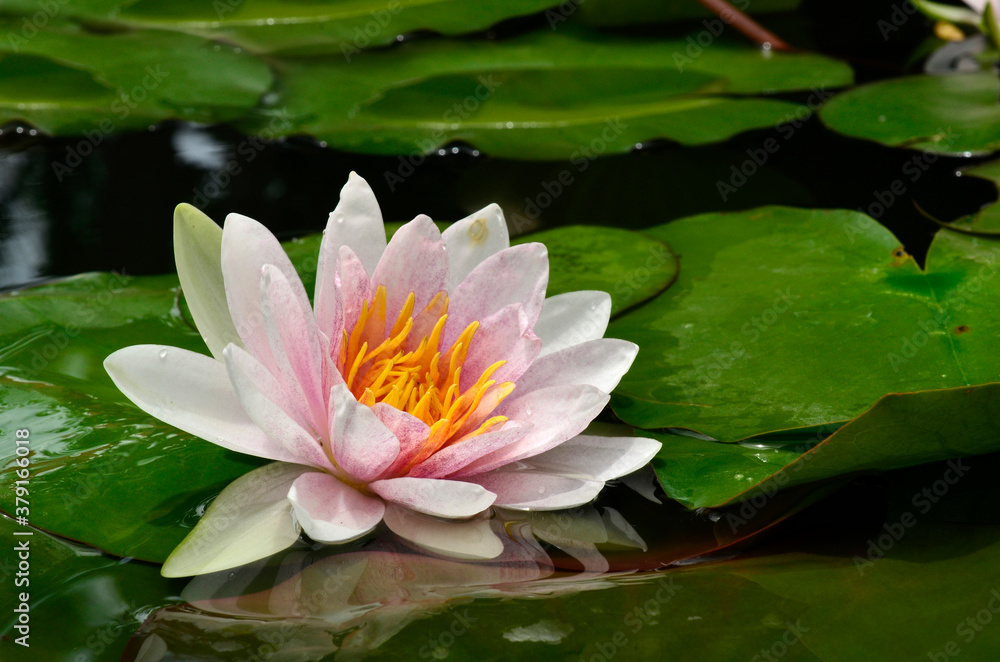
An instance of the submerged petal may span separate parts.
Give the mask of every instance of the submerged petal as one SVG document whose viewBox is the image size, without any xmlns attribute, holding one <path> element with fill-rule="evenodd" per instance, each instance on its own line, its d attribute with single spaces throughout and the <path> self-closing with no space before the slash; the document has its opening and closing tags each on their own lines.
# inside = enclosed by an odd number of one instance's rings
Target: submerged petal
<svg viewBox="0 0 1000 662">
<path fill-rule="evenodd" d="M 287 497 L 293 508 L 296 519 L 307 535 L 315 541 L 329 543 L 350 541 L 370 532 L 381 521 L 385 508 L 384 503 L 379 499 L 370 497 L 343 483 L 330 474 L 314 472 L 301 475 L 292 485 Z"/>
<path fill-rule="evenodd" d="M 279 462 L 266 465 L 246 474 L 227 486 L 211 504 L 192 531 L 169 556 L 160 573 L 166 577 L 183 577 L 229 569 L 267 557 L 292 545 L 299 538 L 299 530 L 292 517 L 292 506 L 287 497 L 290 488 L 297 478 L 312 471 L 304 466 Z"/>
<path fill-rule="evenodd" d="M 470 520 L 448 521 L 421 514 L 390 503 L 386 508 L 384 518 L 388 528 L 401 537 L 429 551 L 455 558 L 484 560 L 495 558 L 503 552 L 504 547 L 502 542 L 492 530 L 489 519 L 481 518 Z"/>
</svg>

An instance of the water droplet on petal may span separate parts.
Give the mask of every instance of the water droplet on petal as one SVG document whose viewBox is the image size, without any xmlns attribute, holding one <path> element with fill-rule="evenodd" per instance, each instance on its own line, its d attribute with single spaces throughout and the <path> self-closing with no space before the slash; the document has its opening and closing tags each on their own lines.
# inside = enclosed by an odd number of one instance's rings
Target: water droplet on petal
<svg viewBox="0 0 1000 662">
<path fill-rule="evenodd" d="M 228 579 L 232 580 L 233 579 L 236 577 L 236 573 L 234 572 L 230 572 L 228 575 Z"/>
<path fill-rule="evenodd" d="M 544 486 L 540 486 L 538 489 L 538 493 L 540 494 L 544 494 L 545 492 L 545 488 Z"/>
<path fill-rule="evenodd" d="M 527 416 L 531 416 L 532 412 L 531 408 L 526 408 L 525 411 L 525 415 Z"/>
<path fill-rule="evenodd" d="M 159 351 L 158 355 L 160 360 L 166 360 L 166 359 L 168 355 L 168 351 L 165 349 L 163 349 Z"/>
</svg>

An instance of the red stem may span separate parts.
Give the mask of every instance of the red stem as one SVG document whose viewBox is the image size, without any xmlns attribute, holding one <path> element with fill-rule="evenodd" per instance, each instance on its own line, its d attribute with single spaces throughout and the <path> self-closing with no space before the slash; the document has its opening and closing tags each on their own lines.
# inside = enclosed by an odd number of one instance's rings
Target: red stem
<svg viewBox="0 0 1000 662">
<path fill-rule="evenodd" d="M 733 6 L 726 0 L 697 0 L 703 5 L 727 23 L 731 23 L 735 28 L 748 38 L 762 46 L 768 43 L 774 50 L 794 52 L 798 50 L 759 24 L 750 17 Z"/>
</svg>

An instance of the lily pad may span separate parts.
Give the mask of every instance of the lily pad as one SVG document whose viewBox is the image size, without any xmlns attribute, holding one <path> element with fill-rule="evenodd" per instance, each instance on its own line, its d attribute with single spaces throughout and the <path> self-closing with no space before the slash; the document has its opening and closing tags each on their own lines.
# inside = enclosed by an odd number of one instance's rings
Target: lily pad
<svg viewBox="0 0 1000 662">
<path fill-rule="evenodd" d="M 719 41 L 694 53 L 685 40 L 656 40 L 609 36 L 567 27 L 555 32 L 535 32 L 503 41 L 485 43 L 428 41 L 403 45 L 390 50 L 363 53 L 350 62 L 326 59 L 294 60 L 281 63 L 282 92 L 272 106 L 290 114 L 293 131 L 309 133 L 340 149 L 377 154 L 427 154 L 450 142 L 463 141 L 493 155 L 523 159 L 569 159 L 586 163 L 601 154 L 628 152 L 639 142 L 664 137 L 687 145 L 719 141 L 746 130 L 773 126 L 809 115 L 806 105 L 756 95 L 846 85 L 853 77 L 845 64 L 812 54 L 763 54 L 741 42 Z"/>
<path fill-rule="evenodd" d="M 1000 79 L 990 71 L 957 75 L 937 76 L 911 76 L 872 83 L 844 92 L 830 100 L 820 112 L 820 117 L 827 126 L 839 133 L 896 147 L 903 147 L 954 155 L 984 154 L 1000 149 Z"/>
<path fill-rule="evenodd" d="M 684 219 L 648 230 L 649 235 L 670 243 L 683 265 L 677 282 L 664 294 L 613 321 L 608 333 L 640 344 L 640 356 L 613 396 L 612 405 L 622 420 L 641 428 L 684 427 L 723 441 L 733 441 L 781 430 L 842 423 L 859 416 L 886 394 L 943 389 L 997 382 L 1000 375 L 994 340 L 1000 332 L 1000 242 L 951 232 L 939 232 L 929 250 L 925 270 L 921 270 L 886 229 L 865 215 L 846 211 L 821 211 L 771 207 L 731 214 L 710 214 Z"/>
<path fill-rule="evenodd" d="M 207 122 L 229 121 L 250 111 L 274 81 L 266 62 L 229 44 L 215 43 L 197 36 L 159 30 L 127 30 L 98 35 L 76 24 L 53 19 L 28 38 L 22 38 L 22 20 L 0 17 L 0 33 L 7 35 L 0 43 L 0 123 L 25 120 L 43 131 L 62 134 L 83 133 L 96 145 L 112 131 L 141 127 L 170 118 Z M 24 84 L 24 77 L 39 77 Z"/>
<path fill-rule="evenodd" d="M 740 444 L 730 444 L 676 435 L 653 435 L 663 442 L 663 448 L 653 462 L 658 477 L 668 495 L 691 508 L 716 507 L 742 500 L 767 502 L 779 489 L 865 472 L 884 471 L 941 460 L 1000 451 L 1000 383 L 971 388 L 962 388 L 885 396 L 868 411 L 827 437 L 823 432 L 799 438 L 806 451 L 793 445 L 773 447 L 750 440 Z M 956 480 L 965 474 L 957 471 Z"/>
</svg>

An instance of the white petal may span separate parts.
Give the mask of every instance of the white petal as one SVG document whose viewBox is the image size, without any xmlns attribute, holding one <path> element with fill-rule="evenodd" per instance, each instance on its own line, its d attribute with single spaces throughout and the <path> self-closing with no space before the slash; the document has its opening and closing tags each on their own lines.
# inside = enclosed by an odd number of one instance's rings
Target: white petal
<svg viewBox="0 0 1000 662">
<path fill-rule="evenodd" d="M 606 481 L 629 474 L 642 468 L 657 454 L 663 444 L 652 439 L 633 437 L 610 437 L 579 435 L 541 454 L 528 458 L 525 462 L 533 468 L 547 473 L 584 478 L 600 481 Z"/>
<path fill-rule="evenodd" d="M 351 248 L 364 266 L 368 275 L 372 275 L 386 247 L 386 235 L 381 212 L 373 191 L 366 181 L 356 173 L 351 172 L 345 185 L 341 190 L 339 203 L 329 217 L 322 241 L 321 253 L 334 257 L 339 254 L 340 247 L 345 245 Z M 323 272 L 330 265 L 323 263 Z"/>
<path fill-rule="evenodd" d="M 240 402 L 232 385 L 224 363 L 203 355 L 178 348 L 155 345 L 134 345 L 112 353 L 103 364 L 115 384 L 131 401 L 148 414 L 182 430 L 230 450 L 265 458 L 289 462 L 301 462 L 299 458 L 283 446 L 275 443 L 249 417 Z"/>
<path fill-rule="evenodd" d="M 387 526 L 399 536 L 429 551 L 456 558 L 469 559 L 493 559 L 503 552 L 503 543 L 492 530 L 489 519 L 483 518 L 466 521 L 443 521 L 390 503 L 386 509 L 384 518 Z"/>
<path fill-rule="evenodd" d="M 607 393 L 611 392 L 631 366 L 639 349 L 634 343 L 612 338 L 601 338 L 575 345 L 540 356 L 517 381 L 518 392 L 525 393 L 541 388 L 566 384 L 589 384 Z"/>
<path fill-rule="evenodd" d="M 222 351 L 228 343 L 242 344 L 229 311 L 221 265 L 222 229 L 207 216 L 189 204 L 180 204 L 174 211 L 174 251 L 179 280 L 194 322 L 211 353 L 217 359 L 222 360 Z"/>
<path fill-rule="evenodd" d="M 550 297 L 545 300 L 541 313 L 533 328 L 534 333 L 541 339 L 543 344 L 540 356 L 577 344 L 603 337 L 607 327 L 611 311 L 611 296 L 605 292 L 597 291 L 576 291 Z"/>
<path fill-rule="evenodd" d="M 390 466 L 400 453 L 400 442 L 380 420 L 370 408 L 359 403 L 344 383 L 333 385 L 331 391 L 330 402 L 332 409 L 331 436 L 334 459 L 340 467 L 360 482 L 368 482 L 378 477 Z"/>
<path fill-rule="evenodd" d="M 314 472 L 301 475 L 291 487 L 287 496 L 292 505 L 297 520 L 307 535 L 315 541 L 327 543 L 346 542 L 362 536 L 374 529 L 381 520 L 386 507 L 380 499 L 369 497 L 340 481 L 331 474 Z"/>
<path fill-rule="evenodd" d="M 467 478 L 497 495 L 496 503 L 498 507 L 520 510 L 555 510 L 575 507 L 592 501 L 599 494 L 605 482 L 527 471 L 513 471 L 496 471 Z"/>
<path fill-rule="evenodd" d="M 269 397 L 275 393 L 274 385 L 262 380 L 264 370 L 252 370 L 252 356 L 231 344 L 224 353 L 229 378 L 244 410 L 257 426 L 266 433 L 276 447 L 280 447 L 298 463 L 329 470 L 334 469 L 326 455 L 320 441 L 312 435 L 284 411 L 283 407 Z M 258 388 L 258 381 L 264 382 Z"/>
<path fill-rule="evenodd" d="M 472 483 L 460 481 L 405 477 L 371 482 L 368 488 L 387 500 L 425 514 L 448 518 L 462 518 L 476 515 L 492 505 L 496 495 Z"/>
<path fill-rule="evenodd" d="M 441 234 L 447 246 L 450 266 L 450 290 L 455 289 L 475 267 L 487 258 L 503 249 L 509 248 L 509 237 L 507 225 L 500 207 L 495 203 L 453 224 Z"/>
<path fill-rule="evenodd" d="M 230 312 L 235 326 L 247 350 L 270 370 L 276 374 L 281 373 L 269 345 L 261 304 L 260 287 L 263 267 L 268 264 L 275 266 L 287 279 L 300 306 L 310 308 L 304 288 L 287 255 L 276 238 L 266 227 L 254 220 L 238 214 L 228 214 L 223 231 L 222 248 L 222 266 Z"/>
<path fill-rule="evenodd" d="M 299 465 L 282 463 L 273 463 L 251 471 L 227 486 L 211 504 L 191 532 L 169 556 L 160 573 L 166 577 L 183 577 L 229 569 L 267 557 L 292 545 L 300 535 L 292 516 L 292 507 L 287 498 L 288 491 L 295 480 L 311 469 Z"/>
</svg>

